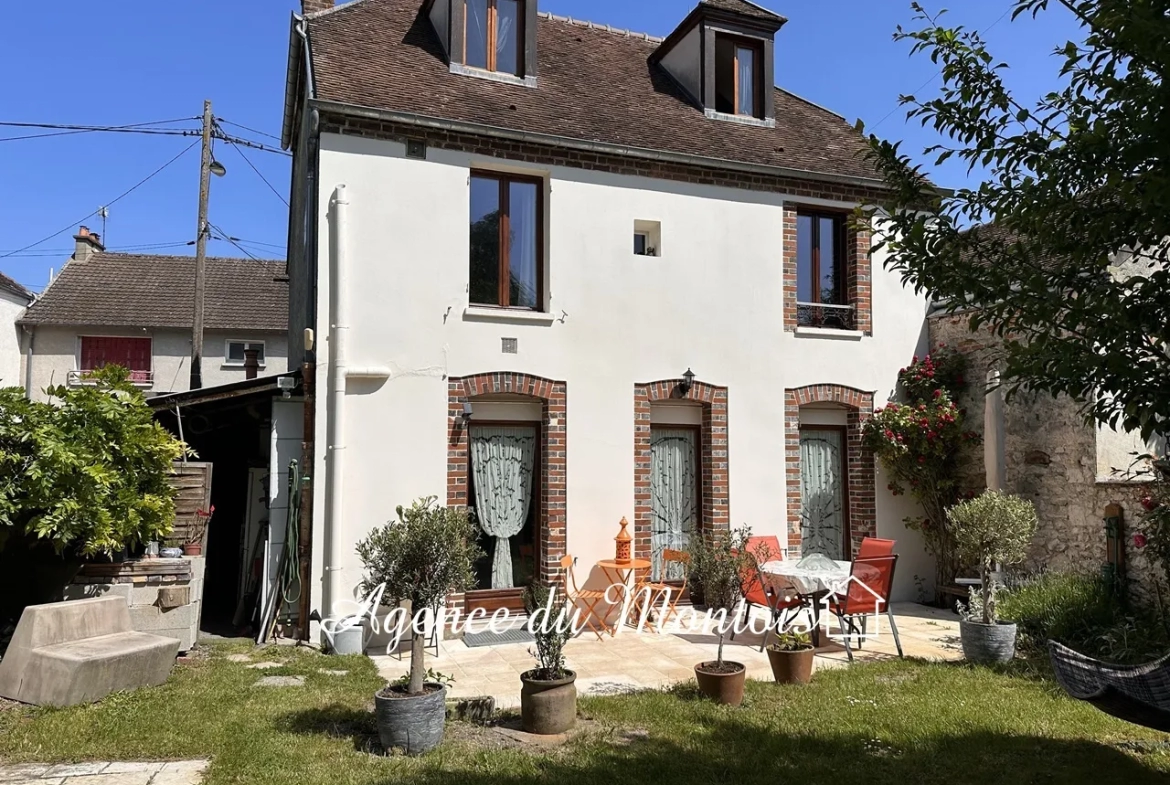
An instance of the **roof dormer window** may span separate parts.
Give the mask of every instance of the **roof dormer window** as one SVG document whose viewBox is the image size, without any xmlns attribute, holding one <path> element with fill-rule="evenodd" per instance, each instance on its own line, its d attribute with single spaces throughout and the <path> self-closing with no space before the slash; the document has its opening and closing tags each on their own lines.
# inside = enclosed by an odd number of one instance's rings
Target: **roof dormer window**
<svg viewBox="0 0 1170 785">
<path fill-rule="evenodd" d="M 762 71 L 763 49 L 761 43 L 726 35 L 715 35 L 715 110 L 720 113 L 749 117 L 762 118 Z"/>
<path fill-rule="evenodd" d="M 523 0 L 466 0 L 465 29 L 465 65 L 490 71 L 522 76 L 523 23 L 524 17 Z"/>
</svg>

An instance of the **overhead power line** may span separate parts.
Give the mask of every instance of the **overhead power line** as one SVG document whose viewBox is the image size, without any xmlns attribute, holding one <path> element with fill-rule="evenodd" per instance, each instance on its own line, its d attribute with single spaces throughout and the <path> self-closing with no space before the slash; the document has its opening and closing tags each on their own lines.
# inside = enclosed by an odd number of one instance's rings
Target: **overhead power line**
<svg viewBox="0 0 1170 785">
<path fill-rule="evenodd" d="M 261 259 L 253 254 L 245 248 L 218 226 L 208 220 L 208 225 L 216 232 L 220 235 L 217 239 L 225 240 L 231 244 L 250 258 L 257 261 L 261 261 Z"/>
<path fill-rule="evenodd" d="M 149 126 L 168 125 L 187 121 L 193 118 L 178 118 L 176 119 L 112 126 L 22 122 L 10 121 L 0 121 L 0 127 L 45 129 L 50 132 L 6 137 L 0 137 L 0 141 L 12 141 L 97 132 L 150 134 L 157 135 L 191 135 L 197 131 L 181 128 L 153 128 Z"/>
<path fill-rule="evenodd" d="M 105 208 L 111 206 L 127 196 L 149 181 L 178 160 L 199 143 L 198 139 L 172 158 L 163 164 L 137 183 L 113 199 L 104 203 Z M 99 210 L 94 210 L 78 219 L 69 223 L 62 228 L 30 244 L 11 252 L 0 255 L 1 259 L 24 252 L 60 235 L 96 214 Z"/>
<path fill-rule="evenodd" d="M 241 147 L 233 140 L 229 137 L 223 137 L 253 171 L 287 208 L 290 206 L 288 201 L 272 184 L 244 153 Z"/>
<path fill-rule="evenodd" d="M 224 123 L 248 132 L 260 135 L 277 141 L 281 141 L 280 137 L 266 132 L 255 129 L 221 118 L 217 117 L 215 121 Z"/>
</svg>

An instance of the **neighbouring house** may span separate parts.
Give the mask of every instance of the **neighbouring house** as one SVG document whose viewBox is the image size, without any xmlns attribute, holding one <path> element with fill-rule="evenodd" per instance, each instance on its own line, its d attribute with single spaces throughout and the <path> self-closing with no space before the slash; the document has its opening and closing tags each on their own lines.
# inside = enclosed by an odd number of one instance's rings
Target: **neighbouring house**
<svg viewBox="0 0 1170 785">
<path fill-rule="evenodd" d="M 24 381 L 20 374 L 21 366 L 21 352 L 20 329 L 17 322 L 35 296 L 21 285 L 0 272 L 0 387 L 24 387 Z"/>
<path fill-rule="evenodd" d="M 111 363 L 129 368 L 133 379 L 149 396 L 190 389 L 195 268 L 193 257 L 106 252 L 98 236 L 82 226 L 75 238 L 75 251 L 57 276 L 18 321 L 23 333 L 21 374 L 31 397 L 44 399 L 46 386 L 83 384 L 87 372 Z M 212 257 L 207 259 L 202 374 L 204 387 L 245 379 L 246 349 L 256 349 L 260 376 L 286 371 L 288 287 L 284 262 Z"/>
<path fill-rule="evenodd" d="M 373 526 L 393 517 L 395 506 L 426 495 L 475 509 L 486 553 L 464 607 L 516 607 L 525 581 L 559 581 L 559 559 L 571 553 L 579 578 L 599 577 L 596 561 L 612 556 L 620 519 L 628 519 L 639 555 L 659 574 L 662 549 L 683 546 L 694 533 L 750 524 L 756 534 L 777 534 L 792 559 L 813 551 L 847 559 L 867 534 L 895 538 L 900 553 L 895 598 L 915 598 L 915 578 L 934 575 L 920 538 L 902 524 L 913 504 L 888 493 L 880 469 L 860 445 L 861 424 L 893 393 L 899 369 L 926 347 L 926 302 L 870 256 L 871 230 L 853 227 L 850 211 L 883 199 L 883 183 L 861 154 L 865 142 L 845 118 L 773 84 L 789 78 L 773 64 L 786 36 L 821 33 L 787 29 L 784 17 L 744 0 L 702 0 L 665 39 L 539 12 L 536 0 L 356 0 L 333 8 L 330 0 L 308 0 L 292 22 L 283 139 L 294 155 L 289 261 L 291 362 L 315 365 L 319 391 L 305 403 L 313 408 L 312 603 L 325 614 L 350 598 L 363 573 L 353 545 Z"/>
</svg>

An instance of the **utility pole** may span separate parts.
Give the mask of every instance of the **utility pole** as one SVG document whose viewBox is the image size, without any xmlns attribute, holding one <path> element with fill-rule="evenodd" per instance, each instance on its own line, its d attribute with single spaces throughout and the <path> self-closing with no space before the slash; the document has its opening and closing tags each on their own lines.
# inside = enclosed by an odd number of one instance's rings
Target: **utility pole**
<svg viewBox="0 0 1170 785">
<path fill-rule="evenodd" d="M 210 100 L 204 100 L 199 200 L 198 209 L 198 230 L 196 244 L 194 306 L 190 381 L 190 389 L 199 389 L 203 386 L 201 369 L 203 349 L 204 315 L 204 305 L 206 282 L 206 248 L 208 236 L 208 208 L 212 153 L 211 147 L 212 133 L 212 106 Z"/>
</svg>

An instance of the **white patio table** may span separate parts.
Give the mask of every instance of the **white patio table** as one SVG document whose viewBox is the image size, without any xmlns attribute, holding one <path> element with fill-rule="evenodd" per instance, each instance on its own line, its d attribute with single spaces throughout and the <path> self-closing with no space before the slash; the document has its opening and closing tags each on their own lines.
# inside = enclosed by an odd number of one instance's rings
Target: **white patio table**
<svg viewBox="0 0 1170 785">
<path fill-rule="evenodd" d="M 796 592 L 804 597 L 811 611 L 812 617 L 812 625 L 811 636 L 815 647 L 821 645 L 820 612 L 821 596 L 831 591 L 840 591 L 845 589 L 851 572 L 851 562 L 832 560 L 822 555 L 815 555 L 798 560 L 776 560 L 766 562 L 760 566 L 762 572 L 782 577 L 788 581 Z"/>
</svg>

